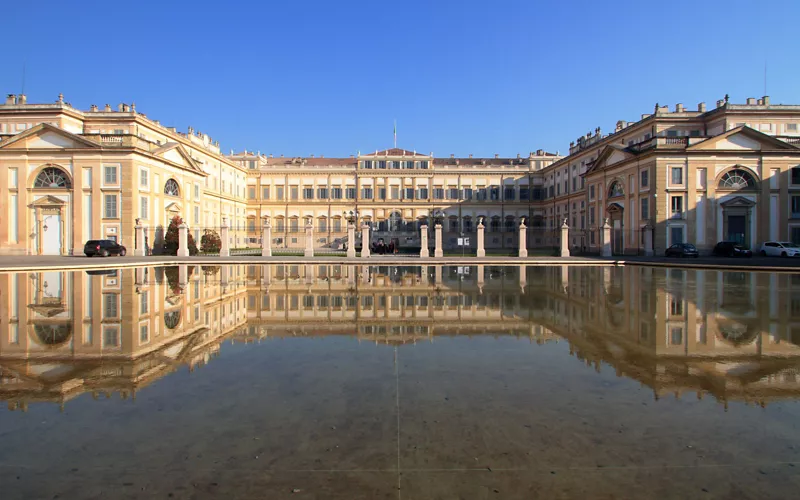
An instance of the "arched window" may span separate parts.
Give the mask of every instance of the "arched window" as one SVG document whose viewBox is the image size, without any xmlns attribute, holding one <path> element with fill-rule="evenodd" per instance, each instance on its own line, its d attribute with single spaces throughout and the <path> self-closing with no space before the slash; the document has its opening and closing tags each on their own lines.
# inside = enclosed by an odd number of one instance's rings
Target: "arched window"
<svg viewBox="0 0 800 500">
<path fill-rule="evenodd" d="M 172 196 L 179 197 L 180 195 L 180 189 L 178 183 L 174 179 L 170 179 L 166 181 L 164 188 L 164 194 Z"/>
<path fill-rule="evenodd" d="M 71 189 L 72 187 L 71 183 L 66 173 L 61 169 L 54 167 L 47 167 L 39 173 L 34 182 L 34 188 L 67 189 Z"/>
<path fill-rule="evenodd" d="M 624 196 L 624 190 L 622 184 L 618 181 L 614 181 L 610 186 L 608 192 L 608 198 L 611 198 Z"/>
<path fill-rule="evenodd" d="M 743 169 L 733 169 L 724 174 L 721 179 L 719 184 L 719 188 L 724 189 L 732 189 L 736 190 L 743 189 L 750 189 L 756 187 L 755 180 L 750 173 Z"/>
</svg>

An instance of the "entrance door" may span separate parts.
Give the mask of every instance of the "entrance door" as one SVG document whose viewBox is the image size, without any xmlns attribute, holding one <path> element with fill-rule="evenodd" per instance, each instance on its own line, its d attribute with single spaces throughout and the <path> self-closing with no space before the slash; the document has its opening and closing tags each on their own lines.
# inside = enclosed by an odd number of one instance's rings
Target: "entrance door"
<svg viewBox="0 0 800 500">
<path fill-rule="evenodd" d="M 683 226 L 674 226 L 670 228 L 670 246 L 675 244 L 684 242 Z"/>
<path fill-rule="evenodd" d="M 728 215 L 728 229 L 727 240 L 735 242 L 744 245 L 745 239 L 746 217 L 743 215 Z"/>
<path fill-rule="evenodd" d="M 613 222 L 612 253 L 620 255 L 624 253 L 623 243 L 623 236 L 622 221 L 616 218 Z"/>
<path fill-rule="evenodd" d="M 41 243 L 42 245 L 42 255 L 60 255 L 62 246 L 61 235 L 61 218 L 60 214 L 51 214 L 43 216 Z"/>
</svg>

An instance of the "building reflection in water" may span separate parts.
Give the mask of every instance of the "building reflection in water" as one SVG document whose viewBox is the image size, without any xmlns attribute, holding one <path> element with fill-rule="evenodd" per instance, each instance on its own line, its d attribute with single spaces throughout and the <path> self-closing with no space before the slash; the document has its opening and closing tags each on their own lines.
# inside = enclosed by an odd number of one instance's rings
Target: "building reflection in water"
<svg viewBox="0 0 800 500">
<path fill-rule="evenodd" d="M 437 336 L 508 335 L 538 343 L 567 341 L 572 356 L 599 371 L 604 365 L 651 388 L 655 398 L 691 392 L 701 398 L 708 394 L 724 403 L 735 400 L 761 404 L 800 396 L 800 275 L 630 267 L 450 266 L 406 266 L 298 265 L 182 266 L 101 271 L 0 274 L 0 399 L 7 400 L 9 408 L 26 410 L 31 402 L 47 401 L 62 404 L 79 395 L 135 397 L 139 389 L 183 366 L 198 368 L 218 354 L 223 339 L 247 343 L 273 338 L 344 335 L 379 344 L 399 345 L 433 341 Z"/>
</svg>

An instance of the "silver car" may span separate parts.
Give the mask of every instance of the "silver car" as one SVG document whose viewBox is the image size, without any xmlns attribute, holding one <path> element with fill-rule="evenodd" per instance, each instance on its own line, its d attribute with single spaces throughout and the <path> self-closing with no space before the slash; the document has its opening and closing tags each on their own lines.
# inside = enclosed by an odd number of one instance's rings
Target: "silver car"
<svg viewBox="0 0 800 500">
<path fill-rule="evenodd" d="M 800 246 L 791 242 L 778 242 L 773 241 L 769 242 L 766 242 L 762 245 L 759 253 L 763 256 L 797 257 L 800 257 Z"/>
</svg>

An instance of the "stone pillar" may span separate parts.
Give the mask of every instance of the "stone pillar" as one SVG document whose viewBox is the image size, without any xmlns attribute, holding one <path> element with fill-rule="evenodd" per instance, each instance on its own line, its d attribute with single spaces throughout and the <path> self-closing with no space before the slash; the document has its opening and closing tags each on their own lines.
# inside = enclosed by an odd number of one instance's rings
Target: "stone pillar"
<svg viewBox="0 0 800 500">
<path fill-rule="evenodd" d="M 370 227 L 366 224 L 361 225 L 362 233 L 362 245 L 361 258 L 370 258 L 370 250 L 369 246 L 370 238 Z"/>
<path fill-rule="evenodd" d="M 313 225 L 310 221 L 306 223 L 305 232 L 305 244 L 304 257 L 314 257 L 313 238 Z"/>
<path fill-rule="evenodd" d="M 369 266 L 364 265 L 362 266 L 361 267 L 361 280 L 362 284 L 366 285 L 369 284 L 370 280 L 370 275 Z"/>
<path fill-rule="evenodd" d="M 435 283 L 437 287 L 441 287 L 443 282 L 442 274 L 443 272 L 443 266 L 439 265 L 437 265 L 434 269 Z"/>
<path fill-rule="evenodd" d="M 262 283 L 264 288 L 268 290 L 271 284 L 271 265 L 262 265 L 261 267 L 262 279 Z"/>
<path fill-rule="evenodd" d="M 435 223 L 435 246 L 434 257 L 443 257 L 442 238 L 442 225 L 439 223 Z"/>
<path fill-rule="evenodd" d="M 652 227 L 648 224 L 643 228 L 644 234 L 644 248 L 645 256 L 654 256 L 653 241 L 653 236 Z"/>
<path fill-rule="evenodd" d="M 145 237 L 144 226 L 137 224 L 135 227 L 135 245 L 134 256 L 145 256 L 146 254 L 145 243 L 144 239 Z M 187 238 L 188 241 L 188 235 Z"/>
<path fill-rule="evenodd" d="M 486 255 L 484 244 L 484 233 L 485 227 L 483 224 L 482 218 L 478 223 L 476 232 L 477 236 L 477 257 L 485 257 Z"/>
<path fill-rule="evenodd" d="M 188 227 L 185 223 L 181 223 L 178 227 L 179 233 L 179 242 L 178 247 L 177 256 L 185 257 L 189 257 L 188 240 Z"/>
<path fill-rule="evenodd" d="M 349 222 L 347 226 L 347 257 L 356 257 L 355 242 L 355 227 L 353 223 Z"/>
<path fill-rule="evenodd" d="M 184 264 L 179 266 L 179 285 L 182 290 L 186 290 L 188 283 L 188 266 Z"/>
<path fill-rule="evenodd" d="M 347 277 L 347 284 L 350 286 L 354 286 L 356 281 L 357 269 L 355 265 L 350 265 L 346 267 Z"/>
<path fill-rule="evenodd" d="M 519 257 L 524 258 L 528 256 L 527 245 L 527 226 L 521 221 L 519 228 Z"/>
<path fill-rule="evenodd" d="M 223 293 L 227 292 L 227 287 L 229 284 L 229 274 L 230 270 L 228 265 L 221 265 L 220 268 L 220 280 L 221 290 Z"/>
<path fill-rule="evenodd" d="M 479 289 L 479 293 L 483 294 L 482 293 L 482 291 L 485 281 L 485 271 L 484 266 L 483 264 L 479 264 L 478 266 L 477 264 L 477 284 Z"/>
<path fill-rule="evenodd" d="M 428 226 L 423 224 L 420 228 L 420 239 L 421 243 L 420 256 L 421 258 L 425 258 L 429 257 L 428 231 Z"/>
<path fill-rule="evenodd" d="M 569 276 L 569 271 L 570 267 L 568 266 L 561 266 L 561 282 L 562 290 L 565 294 L 568 290 Z"/>
<path fill-rule="evenodd" d="M 230 256 L 229 231 L 228 221 L 226 217 L 222 219 L 222 224 L 220 228 L 220 234 L 221 244 L 220 253 L 220 257 L 226 257 Z"/>
<path fill-rule="evenodd" d="M 560 257 L 570 257 L 569 242 L 569 227 L 567 223 L 567 219 L 565 218 L 561 226 L 561 235 L 560 242 L 561 246 L 560 251 Z"/>
<path fill-rule="evenodd" d="M 523 294 L 525 293 L 525 289 L 527 285 L 527 278 L 526 274 L 527 266 L 523 265 L 519 265 L 521 266 L 518 266 L 519 272 L 519 283 L 522 295 Z"/>
<path fill-rule="evenodd" d="M 304 272 L 305 276 L 305 283 L 309 286 L 313 284 L 314 276 L 314 266 L 311 264 L 307 264 L 306 263 Z"/>
<path fill-rule="evenodd" d="M 601 256 L 608 257 L 612 256 L 611 245 L 611 227 L 607 218 L 606 218 L 602 227 L 601 241 L 602 245 L 602 251 Z"/>
<path fill-rule="evenodd" d="M 269 220 L 265 219 L 262 229 L 262 257 L 272 257 L 271 242 L 271 224 Z"/>
</svg>

